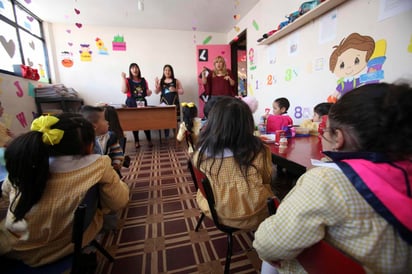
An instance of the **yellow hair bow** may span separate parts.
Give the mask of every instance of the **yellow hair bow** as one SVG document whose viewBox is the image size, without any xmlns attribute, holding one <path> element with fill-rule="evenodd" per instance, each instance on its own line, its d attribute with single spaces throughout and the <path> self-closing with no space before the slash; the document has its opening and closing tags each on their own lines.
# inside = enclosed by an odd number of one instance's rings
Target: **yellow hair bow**
<svg viewBox="0 0 412 274">
<path fill-rule="evenodd" d="M 43 133 L 42 138 L 43 143 L 50 145 L 54 145 L 60 143 L 61 140 L 64 134 L 64 131 L 59 129 L 50 129 L 51 126 L 55 124 L 59 121 L 59 119 L 53 116 L 48 115 L 46 116 L 41 116 L 33 121 L 31 126 L 31 130 L 34 131 L 42 132 Z"/>
<path fill-rule="evenodd" d="M 188 102 L 182 102 L 181 105 L 183 107 L 187 107 L 191 108 L 195 106 L 196 105 L 192 102 L 186 103 Z"/>
</svg>

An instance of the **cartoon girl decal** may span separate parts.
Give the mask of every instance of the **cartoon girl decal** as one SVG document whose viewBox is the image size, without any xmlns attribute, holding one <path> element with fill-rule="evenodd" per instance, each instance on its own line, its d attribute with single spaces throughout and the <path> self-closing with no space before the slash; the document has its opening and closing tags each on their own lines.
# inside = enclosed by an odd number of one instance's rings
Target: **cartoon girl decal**
<svg viewBox="0 0 412 274">
<path fill-rule="evenodd" d="M 330 71 L 339 77 L 338 84 L 334 93 L 328 97 L 328 102 L 334 102 L 347 92 L 361 85 L 360 78 L 356 76 L 360 75 L 365 69 L 367 67 L 368 61 L 371 57 L 375 48 L 375 41 L 369 36 L 364 36 L 357 33 L 351 33 L 346 39 L 344 38 L 339 45 L 332 47 L 335 48 L 330 57 L 329 64 Z"/>
</svg>

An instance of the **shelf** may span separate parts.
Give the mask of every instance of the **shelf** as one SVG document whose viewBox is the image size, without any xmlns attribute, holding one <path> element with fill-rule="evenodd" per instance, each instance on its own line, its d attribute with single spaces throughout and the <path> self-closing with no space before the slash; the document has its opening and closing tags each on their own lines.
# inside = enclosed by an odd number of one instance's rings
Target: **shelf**
<svg viewBox="0 0 412 274">
<path fill-rule="evenodd" d="M 328 0 L 323 2 L 313 9 L 303 15 L 299 17 L 293 22 L 289 24 L 269 37 L 258 44 L 261 45 L 268 45 L 283 37 L 301 27 L 325 13 L 339 5 L 348 0 Z"/>
</svg>

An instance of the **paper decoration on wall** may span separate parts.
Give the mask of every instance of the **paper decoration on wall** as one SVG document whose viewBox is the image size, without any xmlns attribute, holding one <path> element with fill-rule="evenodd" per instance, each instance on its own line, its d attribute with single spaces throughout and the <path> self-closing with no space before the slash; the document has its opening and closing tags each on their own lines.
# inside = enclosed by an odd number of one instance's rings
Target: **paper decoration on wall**
<svg viewBox="0 0 412 274">
<path fill-rule="evenodd" d="M 97 48 L 98 48 L 98 54 L 103 55 L 108 55 L 108 53 L 107 49 L 104 44 L 104 43 L 101 39 L 97 37 L 95 40 Z"/>
<path fill-rule="evenodd" d="M 15 81 L 14 84 L 17 89 L 16 94 L 18 97 L 22 97 L 24 95 L 23 90 L 21 86 L 19 81 Z"/>
<path fill-rule="evenodd" d="M 308 107 L 296 106 L 294 109 L 294 117 L 297 119 L 306 118 L 306 119 L 311 117 L 310 114 L 310 108 Z"/>
<path fill-rule="evenodd" d="M 235 20 L 239 20 L 240 18 L 240 14 L 236 14 L 233 16 Z"/>
<path fill-rule="evenodd" d="M 267 76 L 267 80 L 266 85 L 273 85 L 277 83 L 277 77 L 274 75 L 270 74 Z"/>
<path fill-rule="evenodd" d="M 38 64 L 38 66 L 39 74 L 41 78 L 45 78 L 45 72 L 43 64 Z"/>
<path fill-rule="evenodd" d="M 15 53 L 15 44 L 13 40 L 11 39 L 8 41 L 6 41 L 6 38 L 2 35 L 0 35 L 0 41 L 4 49 L 5 49 L 8 54 L 10 58 L 14 58 L 13 57 Z"/>
<path fill-rule="evenodd" d="M 28 22 L 33 22 L 34 18 L 32 16 L 27 16 L 26 18 L 30 21 Z"/>
<path fill-rule="evenodd" d="M 256 31 L 257 30 L 258 31 L 259 30 L 259 26 L 257 22 L 254 20 L 253 19 L 252 24 Z"/>
<path fill-rule="evenodd" d="M 330 102 L 335 102 L 343 95 L 355 88 L 367 84 L 376 83 L 384 78 L 384 71 L 381 69 L 386 59 L 386 40 L 379 40 L 375 42 L 372 37 L 355 33 L 351 33 L 350 35 L 342 40 L 339 45 L 333 46 L 334 50 L 331 55 L 329 61 L 329 70 L 338 77 L 337 85 L 334 92 L 328 96 L 327 101 Z"/>
<path fill-rule="evenodd" d="M 63 66 L 68 68 L 72 67 L 74 63 L 72 57 L 72 53 L 68 51 L 63 51 L 62 53 L 61 51 L 62 60 L 61 62 Z"/>
<path fill-rule="evenodd" d="M 408 52 L 411 53 L 412 53 L 412 35 L 411 38 L 409 42 L 408 48 Z"/>
<path fill-rule="evenodd" d="M 27 125 L 27 121 L 25 117 L 24 112 L 19 112 L 21 113 L 16 114 L 16 117 L 17 119 L 20 123 L 23 128 L 27 127 L 28 123 Z"/>
<path fill-rule="evenodd" d="M 119 35 L 115 35 L 113 40 L 112 43 L 112 47 L 113 51 L 126 51 L 126 42 L 124 42 L 124 37 Z"/>
<path fill-rule="evenodd" d="M 236 32 L 240 32 L 240 28 L 237 26 L 235 26 L 234 29 Z"/>
<path fill-rule="evenodd" d="M 34 65 L 32 61 L 31 62 L 30 58 L 27 58 L 27 64 L 30 68 L 31 67 Z"/>
<path fill-rule="evenodd" d="M 325 59 L 323 58 L 317 58 L 315 61 L 315 71 L 320 71 L 324 69 Z"/>
<path fill-rule="evenodd" d="M 33 48 L 31 49 L 35 50 L 35 44 L 32 40 L 29 44 L 30 48 Z"/>
<path fill-rule="evenodd" d="M 3 9 L 4 9 L 4 6 L 2 1 L 0 0 L 0 8 Z"/>
<path fill-rule="evenodd" d="M 196 44 L 197 43 L 196 36 L 196 32 L 197 28 L 194 26 L 193 25 L 192 29 L 194 33 L 193 36 L 193 43 Z"/>
<path fill-rule="evenodd" d="M 71 34 L 71 29 L 67 29 L 66 32 L 69 34 Z"/>
<path fill-rule="evenodd" d="M 78 16 L 80 14 L 80 10 L 79 10 L 75 8 L 74 9 L 75 12 Z"/>
<path fill-rule="evenodd" d="M 26 3 L 29 4 L 31 3 L 31 0 L 25 0 Z"/>
<path fill-rule="evenodd" d="M 69 47 L 73 46 L 73 43 L 71 42 L 66 43 L 69 45 L 67 46 L 71 46 Z"/>
<path fill-rule="evenodd" d="M 212 39 L 212 36 L 210 35 L 208 36 L 204 39 L 202 44 L 205 45 L 209 43 Z"/>
<path fill-rule="evenodd" d="M 82 27 L 82 23 L 75 23 L 76 27 L 80 29 Z"/>
<path fill-rule="evenodd" d="M 249 63 L 249 71 L 250 69 L 252 71 L 256 69 L 256 58 L 254 48 L 250 48 L 248 53 Z"/>
<path fill-rule="evenodd" d="M 34 98 L 35 97 L 35 93 L 34 90 L 35 86 L 29 82 L 28 85 L 28 95 Z"/>
<path fill-rule="evenodd" d="M 298 76 L 298 70 L 295 68 L 288 68 L 287 70 L 286 68 L 285 75 L 285 81 L 289 81 L 288 82 L 293 80 L 294 79 Z"/>
<path fill-rule="evenodd" d="M 90 62 L 92 59 L 92 51 L 90 49 L 90 45 L 88 44 L 80 44 L 80 48 L 81 47 L 79 51 L 80 55 L 80 60 L 84 62 Z"/>
</svg>

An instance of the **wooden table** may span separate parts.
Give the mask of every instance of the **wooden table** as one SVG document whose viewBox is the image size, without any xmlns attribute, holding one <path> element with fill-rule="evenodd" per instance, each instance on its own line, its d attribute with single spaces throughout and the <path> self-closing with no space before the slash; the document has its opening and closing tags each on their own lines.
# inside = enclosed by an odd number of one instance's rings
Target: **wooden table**
<svg viewBox="0 0 412 274">
<path fill-rule="evenodd" d="M 315 159 L 319 160 L 323 157 L 322 150 L 321 142 L 317 136 L 310 136 L 306 137 L 296 137 L 288 139 L 288 147 L 285 149 L 280 149 L 278 145 L 273 144 L 269 144 L 272 154 L 272 162 L 286 169 L 294 175 L 299 176 L 306 172 L 306 168 L 312 167 L 311 159 Z"/>
<path fill-rule="evenodd" d="M 116 111 L 118 115 L 121 125 L 124 131 L 150 130 L 171 129 L 177 129 L 177 121 L 176 108 L 174 105 L 166 106 L 150 106 L 139 108 L 117 108 Z"/>
</svg>

